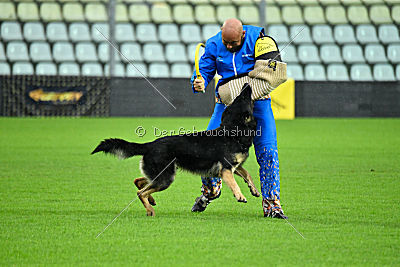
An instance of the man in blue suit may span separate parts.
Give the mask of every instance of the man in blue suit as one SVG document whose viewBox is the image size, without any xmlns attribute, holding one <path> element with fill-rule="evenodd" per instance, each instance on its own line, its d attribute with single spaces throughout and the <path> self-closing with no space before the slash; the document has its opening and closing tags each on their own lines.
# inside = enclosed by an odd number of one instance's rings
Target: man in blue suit
<svg viewBox="0 0 400 267">
<path fill-rule="evenodd" d="M 280 60 L 279 52 L 276 43 L 272 38 L 265 36 L 263 28 L 249 25 L 243 25 L 238 19 L 228 19 L 223 25 L 219 33 L 207 40 L 204 54 L 201 58 L 199 64 L 201 78 L 197 78 L 194 72 L 191 81 L 193 91 L 196 93 L 204 91 L 208 84 L 213 78 L 217 72 L 222 77 L 219 81 L 216 87 L 216 94 L 217 102 L 212 116 L 208 125 L 207 130 L 215 129 L 220 126 L 222 114 L 226 106 L 222 102 L 219 96 L 218 91 L 219 85 L 223 84 L 230 80 L 240 77 L 245 76 L 254 69 L 256 58 L 255 46 L 258 38 L 269 38 L 276 48 L 276 59 Z M 275 122 L 271 107 L 271 100 L 269 95 L 266 95 L 254 102 L 254 116 L 257 122 L 257 129 L 261 129 L 261 135 L 254 138 L 254 142 L 257 161 L 260 167 L 259 171 L 261 186 L 263 212 L 265 217 L 286 219 L 280 204 L 280 181 L 276 129 Z M 222 183 L 220 177 L 201 177 L 202 181 L 202 195 L 196 199 L 195 203 L 191 210 L 194 212 L 200 212 L 204 211 L 209 203 L 220 196 Z M 264 50 L 259 48 L 258 54 Z"/>
</svg>

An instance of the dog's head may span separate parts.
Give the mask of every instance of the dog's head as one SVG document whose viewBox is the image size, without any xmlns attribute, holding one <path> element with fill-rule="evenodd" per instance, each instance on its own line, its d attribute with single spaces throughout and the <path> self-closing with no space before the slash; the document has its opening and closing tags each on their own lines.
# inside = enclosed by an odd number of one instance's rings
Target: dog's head
<svg viewBox="0 0 400 267">
<path fill-rule="evenodd" d="M 227 107 L 222 115 L 221 125 L 228 126 L 236 126 L 243 127 L 249 129 L 256 129 L 256 124 L 255 120 L 253 116 L 253 110 L 254 104 L 251 98 L 252 89 L 246 82 L 243 87 L 240 96 L 236 97 L 232 104 Z"/>
</svg>

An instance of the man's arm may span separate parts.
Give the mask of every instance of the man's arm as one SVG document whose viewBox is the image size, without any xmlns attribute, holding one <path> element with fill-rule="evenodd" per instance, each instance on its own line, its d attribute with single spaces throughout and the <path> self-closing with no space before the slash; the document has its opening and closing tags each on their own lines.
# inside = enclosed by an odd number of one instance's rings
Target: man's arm
<svg viewBox="0 0 400 267">
<path fill-rule="evenodd" d="M 203 86 L 203 81 L 201 79 L 197 79 L 196 72 L 195 70 L 194 72 L 191 79 L 192 89 L 194 93 L 197 93 L 201 91 L 200 89 L 195 90 L 194 85 L 196 85 L 196 88 L 200 88 L 204 86 L 204 90 L 207 87 L 208 83 L 212 80 L 215 75 L 216 71 L 216 50 L 217 52 L 216 44 L 212 42 L 207 41 L 206 43 L 205 52 L 201 58 L 200 57 L 199 67 L 200 73 L 204 81 L 204 85 Z"/>
</svg>

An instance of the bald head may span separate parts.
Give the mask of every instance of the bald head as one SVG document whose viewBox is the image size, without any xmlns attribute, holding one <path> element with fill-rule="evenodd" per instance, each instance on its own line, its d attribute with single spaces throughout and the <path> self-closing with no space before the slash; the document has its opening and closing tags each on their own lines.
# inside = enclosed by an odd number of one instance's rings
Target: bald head
<svg viewBox="0 0 400 267">
<path fill-rule="evenodd" d="M 221 28 L 222 34 L 222 41 L 223 43 L 229 51 L 234 52 L 240 50 L 244 36 L 245 36 L 245 31 L 243 31 L 243 26 L 241 22 L 237 19 L 233 18 L 226 20 Z"/>
</svg>

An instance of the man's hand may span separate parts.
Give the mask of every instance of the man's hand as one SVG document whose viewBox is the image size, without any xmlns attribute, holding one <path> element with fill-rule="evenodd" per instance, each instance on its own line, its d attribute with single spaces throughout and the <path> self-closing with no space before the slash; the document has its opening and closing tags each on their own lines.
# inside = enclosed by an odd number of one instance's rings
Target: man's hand
<svg viewBox="0 0 400 267">
<path fill-rule="evenodd" d="M 203 92 L 205 91 L 205 87 L 204 80 L 201 76 L 201 78 L 196 78 L 194 81 L 193 85 L 195 90 L 199 92 Z"/>
</svg>

